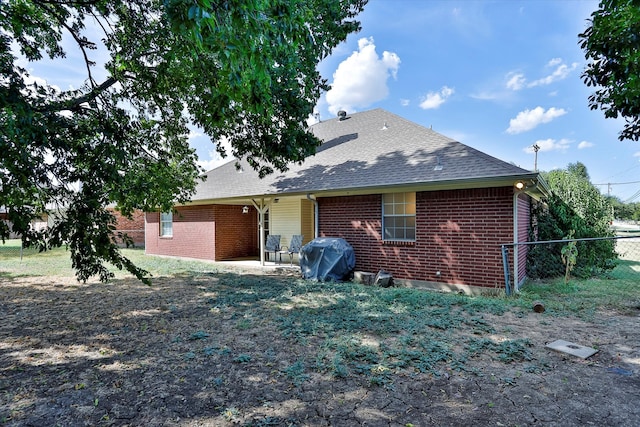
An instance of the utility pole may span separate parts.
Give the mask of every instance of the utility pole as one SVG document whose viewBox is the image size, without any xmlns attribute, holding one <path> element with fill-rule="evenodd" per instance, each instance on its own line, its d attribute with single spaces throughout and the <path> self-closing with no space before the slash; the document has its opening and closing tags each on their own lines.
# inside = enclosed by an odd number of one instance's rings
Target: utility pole
<svg viewBox="0 0 640 427">
<path fill-rule="evenodd" d="M 537 172 L 538 170 L 537 166 L 537 162 L 538 152 L 540 148 L 537 144 L 534 144 L 532 147 L 534 151 L 535 155 L 534 162 L 534 171 Z"/>
</svg>

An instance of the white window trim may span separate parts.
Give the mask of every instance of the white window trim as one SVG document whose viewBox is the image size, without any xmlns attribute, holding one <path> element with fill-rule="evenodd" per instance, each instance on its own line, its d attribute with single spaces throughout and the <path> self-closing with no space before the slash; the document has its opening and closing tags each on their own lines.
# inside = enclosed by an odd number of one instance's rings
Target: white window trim
<svg viewBox="0 0 640 427">
<path fill-rule="evenodd" d="M 415 242 L 417 234 L 416 227 L 416 193 L 405 192 L 403 193 L 390 193 L 382 195 L 382 240 L 390 242 Z M 413 227 L 404 227 L 405 233 L 406 236 L 406 230 L 413 229 L 414 238 L 395 238 L 397 237 L 390 238 L 386 236 L 385 218 L 397 218 L 399 217 L 406 218 L 411 217 L 414 219 L 414 223 Z M 387 214 L 385 211 L 385 196 L 391 196 L 397 194 L 403 194 L 404 203 L 398 203 L 392 202 L 394 205 L 397 204 L 411 205 L 411 203 L 406 203 L 406 194 L 413 194 L 413 209 L 414 213 L 410 214 L 405 213 L 403 214 L 397 214 L 393 213 Z"/>
<path fill-rule="evenodd" d="M 173 237 L 173 212 L 161 212 L 160 215 L 159 233 L 160 237 Z M 169 219 L 166 219 L 167 215 Z M 163 216 L 165 217 L 163 220 Z"/>
</svg>

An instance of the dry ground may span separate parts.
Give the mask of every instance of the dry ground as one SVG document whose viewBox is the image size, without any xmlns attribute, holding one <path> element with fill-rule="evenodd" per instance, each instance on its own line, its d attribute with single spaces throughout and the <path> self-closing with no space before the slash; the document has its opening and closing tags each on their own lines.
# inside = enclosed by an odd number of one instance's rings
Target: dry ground
<svg viewBox="0 0 640 427">
<path fill-rule="evenodd" d="M 637 313 L 598 313 L 588 320 L 510 309 L 503 313 L 464 313 L 462 327 L 448 331 L 447 325 L 432 324 L 449 338 L 445 356 L 437 365 L 425 365 L 429 351 L 440 351 L 426 343 L 412 343 L 412 348 L 424 349 L 407 363 L 393 363 L 390 350 L 395 341 L 408 336 L 402 329 L 378 336 L 354 333 L 367 347 L 340 340 L 341 329 L 323 329 L 310 315 L 308 322 L 290 326 L 303 310 L 325 317 L 322 298 L 301 303 L 305 295 L 285 290 L 266 297 L 255 290 L 261 286 L 273 286 L 273 282 L 253 275 L 210 274 L 191 277 L 157 279 L 151 288 L 130 279 L 108 284 L 79 284 L 72 279 L 47 278 L 0 278 L 0 425 L 15 426 L 126 426 L 447 426 L 470 425 L 505 426 L 640 426 L 640 318 Z M 599 349 L 597 354 L 585 360 L 548 350 L 544 344 L 560 338 Z M 527 343 L 511 352 L 504 347 L 487 350 L 488 343 Z M 288 286 L 297 286 L 293 278 L 269 279 L 287 281 Z M 364 321 L 344 314 L 344 322 Z M 374 355 L 386 352 L 386 360 Z M 354 359 L 346 360 L 349 348 Z"/>
</svg>

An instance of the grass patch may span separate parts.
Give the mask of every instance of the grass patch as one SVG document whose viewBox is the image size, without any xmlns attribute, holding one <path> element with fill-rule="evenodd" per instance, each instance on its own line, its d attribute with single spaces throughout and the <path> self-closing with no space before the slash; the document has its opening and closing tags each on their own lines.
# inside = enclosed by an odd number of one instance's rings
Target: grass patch
<svg viewBox="0 0 640 427">
<path fill-rule="evenodd" d="M 22 245 L 22 243 L 20 239 L 8 239 L 2 244 L 0 241 L 0 255 L 4 252 L 15 251 L 15 248 L 20 249 Z"/>
<path fill-rule="evenodd" d="M 497 333 L 485 316 L 500 315 L 513 310 L 520 313 L 530 312 L 532 301 L 543 301 L 549 314 L 588 316 L 603 307 L 619 310 L 636 310 L 639 305 L 640 286 L 636 280 L 615 279 L 616 269 L 607 279 L 571 280 L 566 286 L 561 279 L 553 282 L 527 284 L 517 298 L 497 297 L 474 297 L 403 288 L 380 288 L 350 283 L 320 283 L 291 278 L 245 274 L 238 275 L 220 265 L 198 261 L 146 256 L 142 249 L 123 249 L 123 253 L 137 265 L 151 272 L 155 277 L 166 276 L 183 279 L 205 294 L 198 308 L 213 316 L 224 314 L 235 328 L 236 333 L 250 333 L 261 328 L 274 328 L 289 348 L 311 346 L 317 350 L 313 356 L 300 357 L 280 371 L 296 386 L 302 385 L 313 371 L 338 377 L 363 376 L 371 386 L 390 386 L 399 372 L 441 374 L 447 370 L 469 370 L 466 363 L 483 355 L 505 363 L 531 362 L 530 342 L 522 338 L 517 340 L 486 338 Z M 3 247 L 0 267 L 4 276 L 73 276 L 68 252 L 63 249 L 24 255 L 22 261 Z M 196 346 L 205 341 L 215 332 L 195 329 L 183 338 L 192 345 L 182 355 L 187 362 L 200 356 L 213 357 L 229 354 L 230 348 L 223 346 Z M 261 359 L 256 353 L 234 353 L 230 360 L 238 364 L 250 364 Z M 181 301 L 166 301 L 171 315 L 180 316 Z M 130 277 L 126 272 L 116 272 L 116 279 Z M 622 261 L 622 268 L 634 268 Z M 535 362 L 529 364 L 538 369 Z"/>
<path fill-rule="evenodd" d="M 7 240 L 4 245 L 0 245 L 0 274 L 9 277 L 41 276 L 68 277 L 74 276 L 75 272 L 71 265 L 70 252 L 64 247 L 41 252 L 33 248 L 24 249 L 21 258 L 20 249 L 20 240 Z M 153 277 L 159 277 L 181 275 L 199 276 L 214 273 L 220 269 L 215 264 L 198 261 L 150 256 L 145 255 L 144 249 L 136 248 L 123 248 L 122 253 L 136 265 L 150 272 Z M 130 278 L 134 276 L 125 271 L 121 271 L 116 268 L 112 267 L 116 279 Z"/>
<path fill-rule="evenodd" d="M 48 251 L 40 252 L 34 248 L 26 248 L 21 250 L 21 240 L 7 240 L 4 245 L 0 245 L 0 274 L 9 277 L 32 276 L 71 276 L 75 274 L 71 266 L 71 261 L 69 252 L 63 248 L 58 248 Z"/>
<path fill-rule="evenodd" d="M 602 277 L 586 279 L 571 279 L 566 285 L 563 279 L 559 279 L 547 281 L 533 281 L 526 284 L 521 291 L 519 297 L 522 307 L 529 309 L 534 301 L 542 301 L 547 311 L 553 314 L 560 315 L 574 314 L 583 317 L 590 317 L 597 311 L 602 309 L 613 310 L 623 314 L 636 315 L 640 307 L 640 271 L 636 272 L 634 278 L 628 274 L 628 270 L 636 268 L 636 262 L 623 260 L 612 272 Z"/>
</svg>

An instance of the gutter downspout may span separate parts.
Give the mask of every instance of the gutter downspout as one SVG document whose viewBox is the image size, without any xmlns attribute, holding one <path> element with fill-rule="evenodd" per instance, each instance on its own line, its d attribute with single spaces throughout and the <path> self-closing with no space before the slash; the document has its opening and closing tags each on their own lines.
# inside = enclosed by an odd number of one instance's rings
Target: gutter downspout
<svg viewBox="0 0 640 427">
<path fill-rule="evenodd" d="M 307 192 L 306 198 L 314 204 L 314 238 L 318 238 L 319 217 L 318 212 L 319 212 L 317 199 L 312 194 L 308 193 Z"/>
<path fill-rule="evenodd" d="M 520 194 L 524 194 L 528 195 L 532 198 L 546 198 L 552 193 L 548 185 L 539 174 L 535 179 L 527 183 L 520 181 L 514 185 L 515 189 L 513 200 L 513 230 L 514 234 L 513 239 L 514 254 L 513 281 L 513 285 L 512 289 L 515 291 L 519 291 L 520 284 L 519 279 L 518 257 L 519 253 L 518 248 L 519 239 L 518 208 L 518 202 Z M 540 193 L 538 196 L 530 192 L 532 188 Z M 531 203 L 528 204 L 530 210 Z"/>
</svg>

